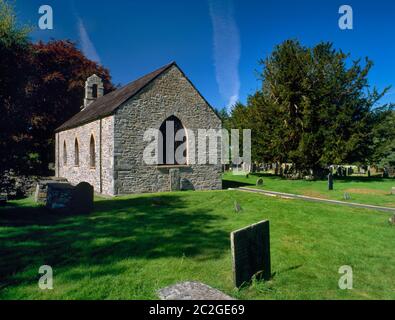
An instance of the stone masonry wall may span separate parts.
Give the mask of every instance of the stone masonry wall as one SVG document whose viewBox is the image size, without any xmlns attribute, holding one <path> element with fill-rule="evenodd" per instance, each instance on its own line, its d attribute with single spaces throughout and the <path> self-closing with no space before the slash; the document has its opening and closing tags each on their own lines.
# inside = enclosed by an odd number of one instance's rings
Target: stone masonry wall
<svg viewBox="0 0 395 320">
<path fill-rule="evenodd" d="M 55 151 L 56 157 L 56 173 L 57 177 L 62 177 L 67 179 L 70 183 L 75 185 L 81 182 L 87 182 L 93 186 L 96 193 L 100 193 L 100 119 L 73 129 L 60 132 L 56 134 L 56 147 Z M 102 128 L 101 132 L 102 138 L 102 167 L 101 171 L 102 179 L 102 194 L 109 195 L 114 195 L 114 182 L 113 178 L 114 166 L 113 138 L 114 134 L 114 116 L 109 116 L 101 120 Z M 91 135 L 93 135 L 95 143 L 95 167 L 90 167 L 90 143 Z M 79 165 L 75 166 L 75 139 L 77 138 L 79 146 Z M 66 142 L 67 164 L 64 164 L 64 142 Z"/>
<path fill-rule="evenodd" d="M 164 120 L 173 115 L 179 118 L 186 129 L 194 130 L 196 137 L 195 144 L 197 148 L 197 129 L 221 129 L 221 122 L 214 112 L 183 75 L 177 67 L 173 66 L 145 88 L 139 94 L 128 101 L 115 112 L 114 119 L 114 186 L 116 194 L 121 194 L 170 191 L 170 181 L 169 168 L 159 167 L 152 165 L 148 165 L 143 162 L 143 152 L 148 143 L 143 141 L 144 131 L 148 128 L 154 128 L 159 129 Z M 221 161 L 214 165 L 210 164 L 204 165 L 193 164 L 180 168 L 180 178 L 189 181 L 195 190 L 213 190 L 222 188 L 221 175 Z M 220 156 L 220 150 L 217 154 L 219 160 Z"/>
</svg>

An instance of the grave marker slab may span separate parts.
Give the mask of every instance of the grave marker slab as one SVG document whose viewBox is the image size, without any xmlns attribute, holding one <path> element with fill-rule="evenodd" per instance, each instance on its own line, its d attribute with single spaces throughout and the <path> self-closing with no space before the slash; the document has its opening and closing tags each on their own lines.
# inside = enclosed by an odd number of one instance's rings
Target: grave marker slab
<svg viewBox="0 0 395 320">
<path fill-rule="evenodd" d="M 158 294 L 161 300 L 234 300 L 232 297 L 228 296 L 222 292 L 207 285 L 199 282 L 183 282 L 159 290 Z"/>
<path fill-rule="evenodd" d="M 233 269 L 234 286 L 239 287 L 244 283 L 250 281 L 254 275 L 259 279 L 262 278 L 266 280 L 270 280 L 271 274 L 270 247 L 270 240 L 269 221 L 263 221 L 258 223 L 236 231 L 231 233 L 231 245 Z"/>
</svg>

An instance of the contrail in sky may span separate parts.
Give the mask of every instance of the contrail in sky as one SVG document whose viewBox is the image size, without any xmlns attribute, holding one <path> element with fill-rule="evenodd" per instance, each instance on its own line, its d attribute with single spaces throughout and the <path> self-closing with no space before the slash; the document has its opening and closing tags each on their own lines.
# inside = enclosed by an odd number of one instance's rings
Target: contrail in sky
<svg viewBox="0 0 395 320">
<path fill-rule="evenodd" d="M 99 63 L 100 65 L 101 61 L 101 60 L 92 41 L 91 40 L 82 19 L 78 17 L 77 20 L 78 20 L 78 24 L 79 38 L 81 44 L 82 50 L 86 57 L 90 58 L 89 59 Z"/>
<path fill-rule="evenodd" d="M 219 87 L 219 91 L 222 97 L 227 100 L 227 108 L 229 111 L 232 107 L 239 99 L 240 82 L 239 77 L 239 69 L 238 71 L 240 56 L 240 39 L 239 30 L 234 18 L 233 5 L 231 0 L 221 1 L 209 0 L 209 9 L 214 31 L 213 37 L 214 55 L 214 59 L 216 74 L 216 79 Z"/>
</svg>

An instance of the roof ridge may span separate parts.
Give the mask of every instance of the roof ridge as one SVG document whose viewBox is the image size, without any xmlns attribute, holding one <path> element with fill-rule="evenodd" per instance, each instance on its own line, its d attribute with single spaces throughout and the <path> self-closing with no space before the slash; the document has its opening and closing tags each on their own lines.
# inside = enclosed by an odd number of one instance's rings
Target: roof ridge
<svg viewBox="0 0 395 320">
<path fill-rule="evenodd" d="M 54 131 L 56 132 L 63 131 L 103 118 L 112 114 L 120 106 L 129 99 L 137 94 L 160 75 L 174 65 L 178 67 L 175 61 L 171 61 L 171 62 L 142 76 L 119 88 L 99 98 L 73 116 Z"/>
</svg>

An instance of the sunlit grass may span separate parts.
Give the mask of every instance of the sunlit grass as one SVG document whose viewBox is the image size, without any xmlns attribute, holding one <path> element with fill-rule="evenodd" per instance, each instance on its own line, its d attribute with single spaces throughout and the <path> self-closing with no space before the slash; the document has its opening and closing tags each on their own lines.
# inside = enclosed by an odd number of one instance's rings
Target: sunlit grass
<svg viewBox="0 0 395 320">
<path fill-rule="evenodd" d="M 15 201 L 0 211 L 0 299 L 157 299 L 157 289 L 182 281 L 191 280 L 203 282 L 239 299 L 395 299 L 395 257 L 394 253 L 395 229 L 388 224 L 389 213 L 292 200 L 278 199 L 234 191 L 186 192 L 132 196 L 109 199 L 96 199 L 94 213 L 84 216 L 56 215 L 34 205 L 30 200 Z M 233 289 L 229 233 L 234 230 L 268 218 L 271 224 L 272 266 L 273 279 L 268 282 L 255 281 L 241 290 Z M 54 271 L 54 290 L 44 292 L 38 288 L 38 267 L 45 264 L 52 266 Z M 351 265 L 354 271 L 354 290 L 343 291 L 338 288 L 338 268 L 343 265 Z M 234 200 L 239 202 L 242 208 L 240 213 L 234 213 Z"/>
<path fill-rule="evenodd" d="M 224 174 L 225 186 L 233 187 L 244 186 L 264 189 L 266 190 L 290 193 L 328 199 L 344 201 L 344 194 L 347 193 L 351 196 L 350 202 L 391 207 L 395 207 L 395 195 L 390 194 L 392 187 L 395 187 L 395 179 L 385 179 L 373 177 L 372 178 L 364 177 L 350 177 L 338 179 L 335 178 L 333 191 L 329 191 L 327 181 L 323 180 L 314 181 L 298 180 L 287 180 L 271 175 L 265 175 L 261 174 L 245 176 L 231 175 L 233 174 Z M 263 186 L 257 187 L 256 182 L 258 178 L 263 178 L 264 182 Z"/>
</svg>

